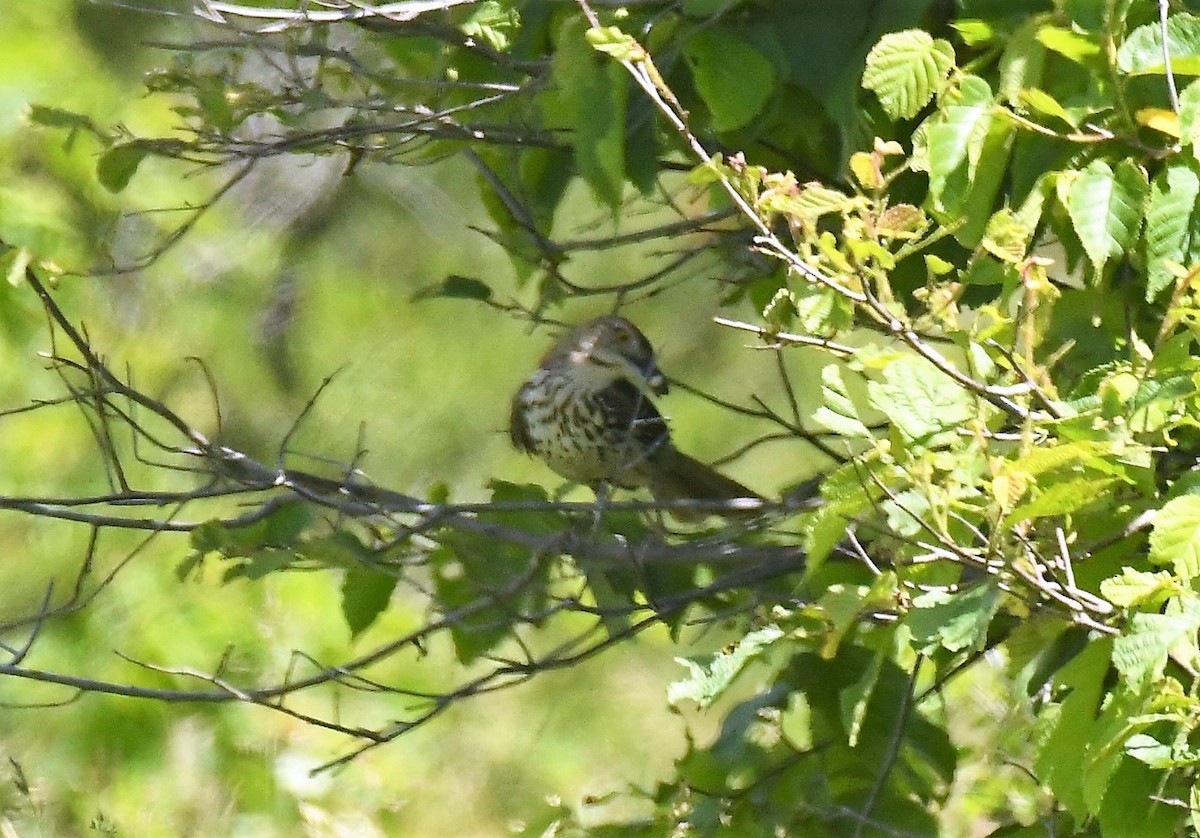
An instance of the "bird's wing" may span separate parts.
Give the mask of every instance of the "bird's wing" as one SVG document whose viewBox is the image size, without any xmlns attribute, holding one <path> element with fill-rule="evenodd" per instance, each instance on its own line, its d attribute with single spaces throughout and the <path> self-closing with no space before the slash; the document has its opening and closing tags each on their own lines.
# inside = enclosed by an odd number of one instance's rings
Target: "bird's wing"
<svg viewBox="0 0 1200 838">
<path fill-rule="evenodd" d="M 669 445 L 669 432 L 666 422 L 647 395 L 634 383 L 626 379 L 619 379 L 597 393 L 596 399 L 604 414 L 606 427 L 623 431 L 627 430 L 648 455 L 662 447 Z"/>
</svg>

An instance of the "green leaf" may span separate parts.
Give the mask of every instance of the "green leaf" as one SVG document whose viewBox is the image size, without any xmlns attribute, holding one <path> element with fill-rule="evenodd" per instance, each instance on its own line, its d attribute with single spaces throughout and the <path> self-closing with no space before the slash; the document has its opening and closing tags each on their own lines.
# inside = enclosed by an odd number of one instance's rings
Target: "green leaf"
<svg viewBox="0 0 1200 838">
<path fill-rule="evenodd" d="M 436 298 L 466 299 L 484 301 L 491 299 L 493 290 L 484 282 L 475 278 L 458 275 L 450 275 L 440 282 L 429 285 L 417 290 L 411 298 L 415 301 Z"/>
<path fill-rule="evenodd" d="M 1103 580 L 1100 584 L 1100 594 L 1118 607 L 1132 608 L 1140 606 L 1157 607 L 1169 597 L 1181 593 L 1181 589 L 1171 574 L 1166 571 L 1152 572 L 1140 571 L 1130 567 L 1123 567 L 1120 575 Z"/>
<path fill-rule="evenodd" d="M 958 185 L 958 192 L 965 191 L 965 182 L 968 178 L 969 151 L 980 148 L 991 124 L 994 103 L 991 89 L 985 80 L 974 76 L 965 76 L 956 92 L 931 119 L 928 130 L 930 189 L 936 205 L 944 207 L 953 203 L 954 194 L 950 189 L 951 179 L 957 172 L 964 183 Z"/>
<path fill-rule="evenodd" d="M 916 441 L 926 440 L 939 432 L 960 427 L 977 416 L 978 410 L 975 400 L 956 383 L 926 360 L 912 356 L 905 356 L 883 368 L 883 382 L 873 381 L 868 384 L 868 393 L 871 404 L 886 416 L 905 438 Z"/>
<path fill-rule="evenodd" d="M 1200 576 L 1200 495 L 1189 494 L 1174 498 L 1158 511 L 1150 537 L 1149 559 L 1155 564 L 1172 566 L 1176 575 L 1187 582 Z"/>
<path fill-rule="evenodd" d="M 1097 814 L 1099 834 L 1107 838 L 1174 838 L 1186 832 L 1181 829 L 1180 817 L 1175 807 L 1161 802 L 1161 793 L 1166 777 L 1134 759 L 1124 759 L 1111 778 Z"/>
<path fill-rule="evenodd" d="M 555 90 L 548 103 L 548 118 L 560 120 L 570 132 L 572 154 L 580 174 L 598 199 L 616 214 L 621 203 L 625 178 L 625 131 L 629 76 L 620 65 L 600 58 L 585 39 L 585 21 L 572 17 L 562 26 L 551 62 L 551 80 Z"/>
<path fill-rule="evenodd" d="M 1017 28 L 1006 40 L 1000 60 L 1000 78 L 998 91 L 1003 100 L 1015 106 L 1019 101 L 1023 90 L 1036 86 L 1040 82 L 1045 62 L 1045 49 L 1038 41 L 1036 35 L 1045 22 L 1045 15 L 1034 15 Z"/>
<path fill-rule="evenodd" d="M 913 117 L 941 91 L 955 62 L 953 47 L 944 39 L 935 39 L 922 29 L 885 34 L 868 53 L 862 84 L 864 88 L 875 93 L 888 116 L 894 119 L 908 119 Z"/>
<path fill-rule="evenodd" d="M 645 51 L 634 38 L 617 27 L 598 27 L 586 29 L 585 40 L 594 50 L 620 61 L 643 61 L 646 57 Z"/>
<path fill-rule="evenodd" d="M 984 249 L 1001 261 L 1016 264 L 1024 260 L 1035 227 L 1025 224 L 1010 208 L 1003 208 L 988 219 L 981 244 Z"/>
<path fill-rule="evenodd" d="M 387 607 L 398 581 L 397 576 L 366 566 L 350 568 L 345 574 L 341 588 L 343 616 L 353 639 L 370 626 Z"/>
<path fill-rule="evenodd" d="M 1152 301 L 1163 289 L 1174 286 L 1176 278 L 1167 266 L 1168 261 L 1187 267 L 1200 256 L 1200 178 L 1195 161 L 1171 163 L 1157 175 L 1151 185 L 1146 217 L 1145 237 L 1147 272 L 1146 301 Z"/>
<path fill-rule="evenodd" d="M 512 37 L 520 30 L 520 13 L 514 8 L 507 8 L 495 0 L 486 0 L 473 8 L 469 18 L 460 26 L 464 34 L 483 41 L 499 52 L 503 52 L 509 49 Z"/>
<path fill-rule="evenodd" d="M 823 403 L 814 413 L 813 420 L 841 436 L 872 438 L 872 433 L 859 418 L 857 408 L 850 396 L 842 377 L 841 368 L 836 364 L 829 364 L 823 368 L 821 392 Z"/>
<path fill-rule="evenodd" d="M 927 654 L 934 653 L 939 646 L 953 652 L 981 649 L 986 640 L 988 628 L 1002 601 L 1002 593 L 995 585 L 981 584 L 960 593 L 933 591 L 916 597 L 912 603 L 912 608 L 903 621 L 912 632 L 914 644 L 917 649 Z"/>
<path fill-rule="evenodd" d="M 120 192 L 126 187 L 139 166 L 149 153 L 149 149 L 144 143 L 134 142 L 112 146 L 100 158 L 97 165 L 97 175 L 102 185 L 111 192 Z"/>
<path fill-rule="evenodd" d="M 852 748 L 857 747 L 866 716 L 869 703 L 876 687 L 885 658 L 885 654 L 881 652 L 875 655 L 863 670 L 860 679 L 839 693 L 838 698 L 843 724 L 847 732 L 847 744 Z"/>
<path fill-rule="evenodd" d="M 1162 677 L 1170 654 L 1181 644 L 1194 650 L 1197 631 L 1200 627 L 1200 609 L 1194 605 L 1180 614 L 1135 613 L 1131 616 L 1127 633 L 1113 640 L 1112 663 L 1132 692 L 1140 692 Z"/>
<path fill-rule="evenodd" d="M 749 633 L 729 649 L 701 661 L 681 657 L 674 659 L 689 670 L 689 677 L 672 683 L 668 688 L 667 699 L 672 706 L 677 706 L 683 700 L 695 701 L 700 707 L 706 707 L 722 696 L 746 665 L 763 654 L 773 644 L 785 635 L 777 626 L 769 625 Z"/>
<path fill-rule="evenodd" d="M 1127 754 L 1153 768 L 1160 769 L 1173 768 L 1181 763 L 1176 759 L 1170 746 L 1162 743 L 1147 734 L 1139 733 L 1129 737 L 1124 746 Z"/>
<path fill-rule="evenodd" d="M 1068 28 L 1044 25 L 1038 28 L 1037 41 L 1048 49 L 1090 69 L 1101 54 L 1102 45 L 1089 35 Z"/>
<path fill-rule="evenodd" d="M 697 91 L 712 115 L 712 126 L 715 131 L 726 132 L 745 127 L 760 114 L 776 86 L 776 71 L 771 61 L 746 41 L 727 28 L 711 27 L 700 30 L 684 44 L 683 54 L 693 73 Z"/>
<path fill-rule="evenodd" d="M 85 115 L 59 108 L 34 104 L 28 107 L 25 115 L 30 122 L 47 127 L 60 128 L 75 130 L 86 130 L 102 138 L 106 136 L 91 118 Z"/>
<path fill-rule="evenodd" d="M 1200 81 L 1193 81 L 1184 88 L 1179 96 L 1179 108 L 1177 119 L 1179 137 L 1182 142 L 1191 148 L 1193 158 L 1200 159 Z"/>
<path fill-rule="evenodd" d="M 1143 203 L 1149 190 L 1145 172 L 1129 159 L 1122 159 L 1114 170 L 1105 160 L 1097 159 L 1083 170 L 1072 173 L 1067 190 L 1066 208 L 1074 229 L 1098 274 L 1109 258 L 1118 258 L 1124 255 L 1134 242 L 1143 217 Z"/>
<path fill-rule="evenodd" d="M 1166 74 L 1164 56 L 1170 54 L 1172 70 L 1177 74 L 1200 75 L 1200 18 L 1190 14 L 1182 13 L 1171 16 L 1168 20 L 1166 30 L 1167 37 L 1165 51 L 1160 24 L 1156 22 L 1143 25 L 1135 29 L 1117 51 L 1117 67 L 1130 75 L 1148 74 Z"/>
<path fill-rule="evenodd" d="M 1097 477 L 1093 475 L 1085 475 L 1053 483 L 1036 495 L 1034 499 L 1014 509 L 1004 520 L 1004 526 L 1009 527 L 1021 521 L 1070 514 L 1093 504 L 1104 501 L 1110 488 L 1118 479 L 1110 477 Z"/>
<path fill-rule="evenodd" d="M 1048 727 L 1039 738 L 1034 768 L 1039 780 L 1046 785 L 1078 821 L 1090 815 L 1083 796 L 1083 767 L 1095 727 L 1097 711 L 1105 691 L 1104 683 L 1108 670 L 1113 641 L 1103 638 L 1090 642 L 1055 677 L 1055 682 L 1068 692 L 1056 714 L 1049 717 Z"/>
</svg>

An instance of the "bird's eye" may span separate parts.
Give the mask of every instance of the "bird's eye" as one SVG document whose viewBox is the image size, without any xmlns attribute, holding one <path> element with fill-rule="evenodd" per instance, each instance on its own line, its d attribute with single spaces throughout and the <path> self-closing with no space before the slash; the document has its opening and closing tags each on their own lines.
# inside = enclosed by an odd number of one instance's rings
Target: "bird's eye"
<svg viewBox="0 0 1200 838">
<path fill-rule="evenodd" d="M 624 343 L 629 342 L 632 336 L 629 330 L 623 326 L 618 326 L 615 331 L 615 337 L 619 342 Z"/>
</svg>

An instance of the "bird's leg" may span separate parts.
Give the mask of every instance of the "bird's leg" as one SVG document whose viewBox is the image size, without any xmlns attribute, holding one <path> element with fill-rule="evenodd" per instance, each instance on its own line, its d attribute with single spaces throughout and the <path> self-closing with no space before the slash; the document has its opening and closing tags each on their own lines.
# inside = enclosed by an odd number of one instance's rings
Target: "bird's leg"
<svg viewBox="0 0 1200 838">
<path fill-rule="evenodd" d="M 594 534 L 600 531 L 600 526 L 604 511 L 608 501 L 611 490 L 611 484 L 607 481 L 601 481 L 594 486 L 595 496 L 595 503 L 593 509 L 592 532 Z"/>
</svg>

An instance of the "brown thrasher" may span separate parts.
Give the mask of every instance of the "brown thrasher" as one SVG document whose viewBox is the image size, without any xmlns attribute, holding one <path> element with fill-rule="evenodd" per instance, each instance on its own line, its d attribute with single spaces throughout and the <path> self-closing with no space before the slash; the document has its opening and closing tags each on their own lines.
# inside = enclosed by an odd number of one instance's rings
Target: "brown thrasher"
<svg viewBox="0 0 1200 838">
<path fill-rule="evenodd" d="M 543 358 L 539 367 L 514 395 L 510 418 L 510 435 L 515 448 L 543 459 L 557 474 L 602 492 L 605 485 L 648 489 L 657 501 L 759 499 L 758 494 L 673 447 L 666 422 L 650 400 L 650 394 L 666 394 L 668 385 L 656 364 L 653 348 L 645 336 L 626 318 L 607 314 L 576 327 L 558 341 Z"/>
</svg>

